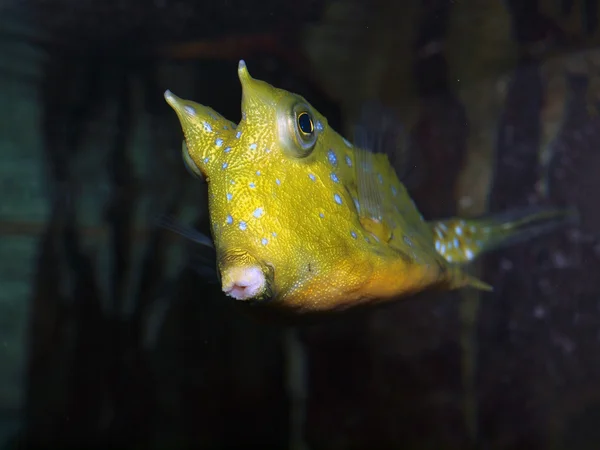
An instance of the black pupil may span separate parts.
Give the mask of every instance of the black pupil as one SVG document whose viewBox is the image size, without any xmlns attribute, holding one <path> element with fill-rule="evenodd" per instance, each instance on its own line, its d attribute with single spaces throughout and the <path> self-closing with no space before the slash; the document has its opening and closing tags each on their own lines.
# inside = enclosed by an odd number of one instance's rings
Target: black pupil
<svg viewBox="0 0 600 450">
<path fill-rule="evenodd" d="M 298 117 L 298 124 L 301 131 L 306 134 L 311 134 L 313 131 L 313 126 L 312 121 L 308 113 L 302 112 Z"/>
</svg>

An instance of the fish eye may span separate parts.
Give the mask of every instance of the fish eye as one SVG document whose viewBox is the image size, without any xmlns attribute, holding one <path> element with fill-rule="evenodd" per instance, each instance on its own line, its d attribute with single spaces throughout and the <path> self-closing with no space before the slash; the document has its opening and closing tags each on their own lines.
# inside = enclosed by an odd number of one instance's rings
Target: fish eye
<svg viewBox="0 0 600 450">
<path fill-rule="evenodd" d="M 310 156 L 323 129 L 316 115 L 317 114 L 305 100 L 296 96 L 292 96 L 280 105 L 277 112 L 277 127 L 280 144 L 288 155 L 295 158 L 302 159 Z"/>
<path fill-rule="evenodd" d="M 313 120 L 307 112 L 301 112 L 297 117 L 297 121 L 298 127 L 301 132 L 306 135 L 311 135 L 314 131 L 314 127 Z"/>
<path fill-rule="evenodd" d="M 292 129 L 290 131 L 292 132 L 294 148 L 292 151 L 297 157 L 302 158 L 307 157 L 312 151 L 316 143 L 318 135 L 316 131 L 315 124 L 310 108 L 305 102 L 299 102 L 293 106 L 290 117 L 291 121 L 289 123 Z"/>
</svg>

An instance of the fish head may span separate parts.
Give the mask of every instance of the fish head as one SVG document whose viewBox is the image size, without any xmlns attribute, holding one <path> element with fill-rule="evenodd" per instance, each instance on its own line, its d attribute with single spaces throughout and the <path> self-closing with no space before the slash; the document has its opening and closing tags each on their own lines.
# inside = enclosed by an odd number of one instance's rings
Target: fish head
<svg viewBox="0 0 600 450">
<path fill-rule="evenodd" d="M 243 60 L 239 62 L 238 73 L 242 88 L 242 118 L 237 126 L 227 121 L 210 108 L 179 98 L 167 91 L 164 96 L 178 115 L 185 135 L 184 158 L 194 173 L 201 175 L 208 183 L 210 219 L 223 292 L 239 300 L 258 301 L 268 299 L 281 301 L 300 293 L 315 289 L 315 278 L 334 282 L 336 261 L 350 250 L 356 235 L 351 229 L 358 223 L 355 205 L 346 185 L 351 179 L 351 145 L 332 129 L 325 118 L 302 97 L 251 77 Z"/>
</svg>

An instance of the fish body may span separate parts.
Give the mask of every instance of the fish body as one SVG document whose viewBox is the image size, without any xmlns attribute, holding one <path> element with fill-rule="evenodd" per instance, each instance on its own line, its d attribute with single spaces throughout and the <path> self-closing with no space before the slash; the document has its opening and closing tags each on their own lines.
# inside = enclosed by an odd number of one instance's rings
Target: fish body
<svg viewBox="0 0 600 450">
<path fill-rule="evenodd" d="M 236 125 L 210 108 L 165 92 L 165 98 L 178 115 L 184 134 L 183 157 L 192 173 L 207 180 L 211 229 L 223 291 L 234 299 L 263 303 L 298 313 L 342 310 L 354 306 L 385 302 L 429 290 L 447 290 L 470 286 L 489 290 L 489 285 L 466 274 L 461 265 L 487 249 L 485 243 L 493 236 L 482 234 L 478 222 L 428 222 L 424 220 L 384 154 L 372 151 L 368 135 L 359 135 L 353 145 L 329 126 L 327 120 L 302 97 L 251 77 L 244 62 L 240 61 L 238 73 L 242 88 L 242 120 Z M 456 230 L 462 231 L 463 242 L 457 240 Z M 465 239 L 472 229 L 474 240 Z M 454 233 L 444 233 L 451 224 Z M 486 221 L 487 230 L 496 229 Z M 509 233 L 501 239 L 511 239 Z"/>
</svg>

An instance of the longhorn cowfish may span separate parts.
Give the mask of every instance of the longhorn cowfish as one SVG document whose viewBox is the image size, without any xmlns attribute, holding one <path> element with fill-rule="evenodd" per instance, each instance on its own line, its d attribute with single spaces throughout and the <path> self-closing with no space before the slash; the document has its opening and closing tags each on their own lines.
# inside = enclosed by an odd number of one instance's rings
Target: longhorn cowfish
<svg viewBox="0 0 600 450">
<path fill-rule="evenodd" d="M 242 89 L 242 120 L 236 125 L 211 108 L 179 97 L 167 90 L 164 98 L 176 112 L 184 132 L 183 157 L 188 168 L 208 183 L 210 223 L 222 289 L 228 296 L 253 303 L 263 303 L 295 313 L 338 311 L 360 305 L 372 305 L 403 298 L 425 291 L 441 291 L 469 287 L 490 291 L 490 285 L 466 273 L 464 265 L 486 251 L 524 239 L 554 225 L 569 216 L 570 212 L 557 209 L 542 210 L 476 220 L 456 218 L 431 222 L 424 220 L 384 154 L 376 152 L 375 139 L 367 132 L 359 134 L 353 144 L 332 129 L 326 118 L 302 97 L 253 78 L 242 59 L 237 67 Z"/>
</svg>

